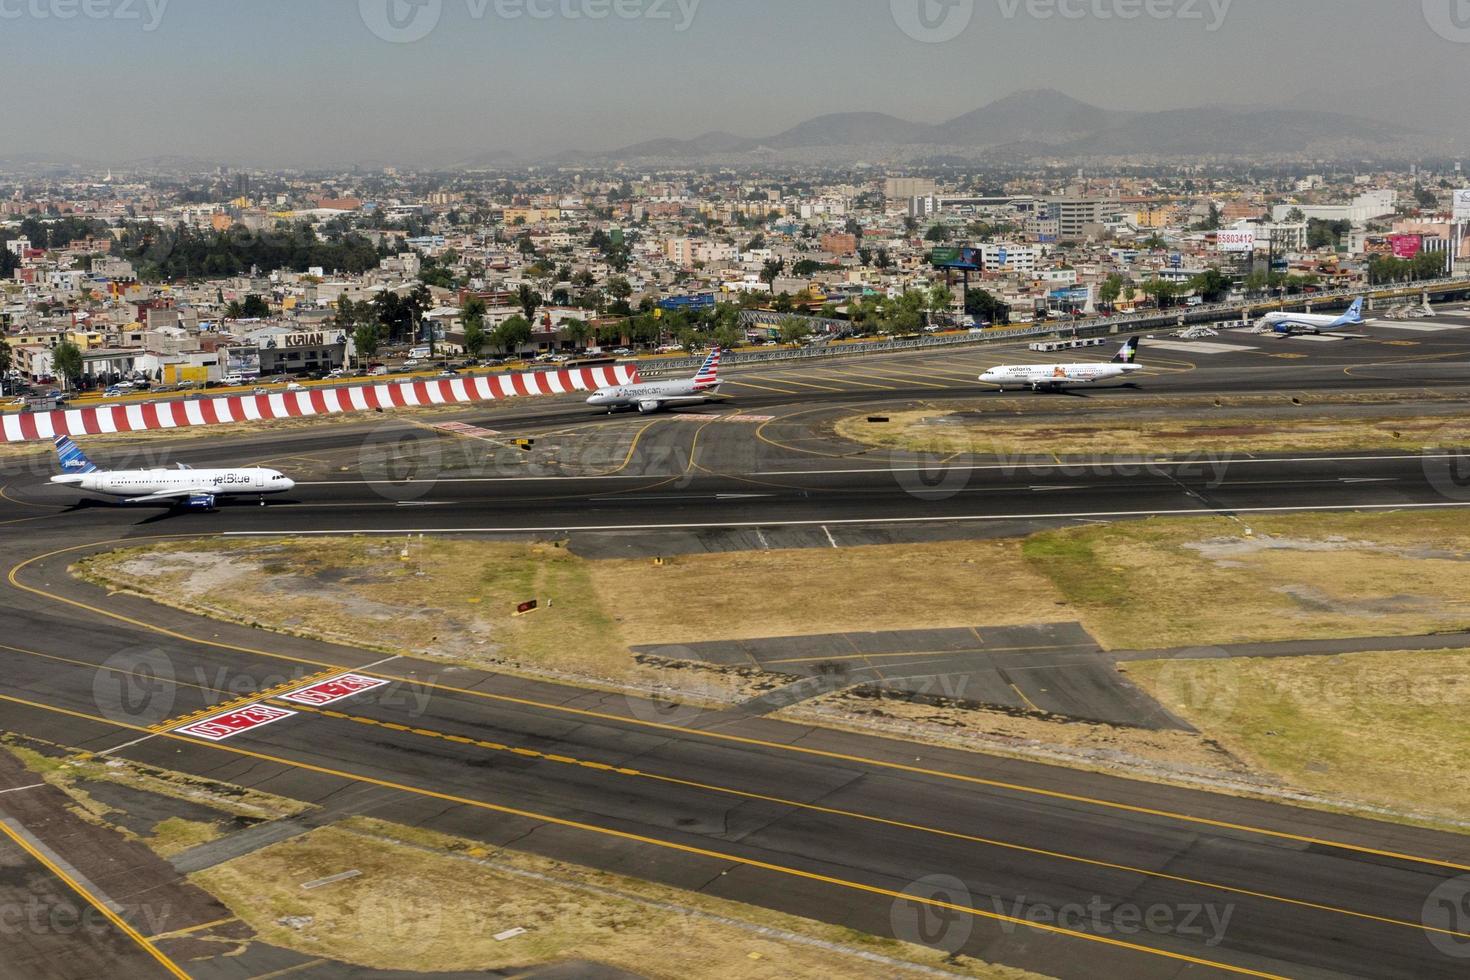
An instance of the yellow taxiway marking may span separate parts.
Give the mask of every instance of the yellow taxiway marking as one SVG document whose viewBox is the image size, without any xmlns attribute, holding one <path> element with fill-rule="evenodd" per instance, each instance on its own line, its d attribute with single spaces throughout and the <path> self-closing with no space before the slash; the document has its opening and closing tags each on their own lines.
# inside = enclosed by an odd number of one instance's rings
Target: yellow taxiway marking
<svg viewBox="0 0 1470 980">
<path fill-rule="evenodd" d="M 727 379 L 722 382 L 722 386 L 735 386 L 749 388 L 784 395 L 799 395 L 800 391 L 772 387 L 731 379 Z"/>
<path fill-rule="evenodd" d="M 379 727 L 456 744 L 632 778 L 642 779 L 860 821 L 928 834 L 1017 852 L 1133 874 L 1387 924 L 1438 933 L 1461 939 L 1470 939 L 1470 933 L 1428 926 L 1421 922 L 1397 919 L 1228 885 L 1041 848 L 837 808 L 644 771 L 638 769 L 579 759 L 500 743 L 416 728 L 328 709 L 306 707 L 292 703 L 293 710 L 370 727 Z M 1041 711 L 1019 688 L 1010 685 L 1032 710 Z"/>
<path fill-rule="evenodd" d="M 224 918 L 214 920 L 148 937 L 151 941 L 155 941 L 186 936 L 211 928 L 239 921 L 238 916 L 229 916 Z"/>
<path fill-rule="evenodd" d="M 189 975 L 110 908 L 108 904 L 93 894 L 84 886 L 9 826 L 7 821 L 0 821 L 0 831 L 45 868 L 77 895 L 104 915 L 112 924 L 156 961 L 171 975 L 182 980 L 189 980 Z"/>
<path fill-rule="evenodd" d="M 689 728 L 530 699 L 427 682 L 413 677 L 376 671 L 374 676 L 448 693 L 651 730 L 872 767 L 1096 807 L 1118 812 L 1161 818 L 1199 826 L 1389 858 L 1470 873 L 1470 865 L 1172 811 L 924 767 L 716 731 Z M 327 670 L 350 671 L 351 667 L 194 637 L 30 586 L 19 581 L 19 573 L 34 563 L 64 554 L 115 544 L 138 546 L 141 541 L 190 538 L 198 535 L 163 535 L 152 538 L 126 538 L 68 547 L 27 559 L 12 567 L 6 578 L 13 587 L 37 596 L 188 643 L 308 665 Z"/>
<path fill-rule="evenodd" d="M 790 385 L 795 385 L 816 390 L 831 392 L 839 392 L 843 389 L 822 385 L 818 385 L 803 381 L 796 380 L 797 377 L 806 377 L 806 375 L 801 375 L 781 374 L 783 375 L 766 377 L 765 379 L 778 383 Z"/>
<path fill-rule="evenodd" d="M 691 855 L 762 870 L 896 900 L 914 902 L 1042 932 L 1074 938 L 1132 952 L 1219 969 L 1233 974 L 1279 980 L 1286 978 L 1256 970 L 1104 936 L 965 905 L 912 894 L 724 852 L 475 799 L 245 749 L 223 743 L 196 740 L 174 732 L 165 732 L 158 736 L 198 748 L 262 761 L 292 769 L 371 785 L 395 791 Z M 0 694 L 0 701 L 126 730 L 149 734 L 145 728 L 21 698 Z M 138 941 L 151 949 L 146 940 L 134 933 Z M 184 980 L 188 975 L 175 973 Z"/>
</svg>

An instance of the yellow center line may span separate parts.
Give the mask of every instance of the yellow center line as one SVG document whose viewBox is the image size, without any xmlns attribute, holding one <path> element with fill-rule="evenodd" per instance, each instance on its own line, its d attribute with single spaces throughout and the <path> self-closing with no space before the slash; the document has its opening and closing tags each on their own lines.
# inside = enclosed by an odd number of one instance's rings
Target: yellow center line
<svg viewBox="0 0 1470 980">
<path fill-rule="evenodd" d="M 1086 932 L 929 897 L 894 890 L 729 853 L 475 799 L 245 749 L 223 743 L 195 740 L 173 732 L 164 732 L 159 736 L 204 750 L 221 752 L 279 765 L 286 768 L 361 783 L 464 806 L 729 863 L 897 900 L 914 902 L 1037 931 L 1074 938 L 1132 952 L 1219 969 L 1233 974 L 1278 980 L 1287 978 L 1219 961 L 1215 961 Z M 147 733 L 147 729 L 81 712 L 0 694 L 2 701 L 121 729 Z M 137 935 L 137 940 L 146 946 L 147 941 Z M 180 971 L 176 975 L 185 980 L 187 976 Z"/>
<path fill-rule="evenodd" d="M 43 866 L 77 895 L 104 915 L 112 924 L 156 961 L 170 974 L 180 980 L 190 980 L 189 975 L 153 944 L 125 921 L 105 903 L 17 833 L 4 821 L 0 821 L 0 830 L 18 846 Z"/>
<path fill-rule="evenodd" d="M 928 834 L 1006 850 L 1112 870 L 1392 925 L 1439 933 L 1462 939 L 1470 939 L 1470 934 L 1427 925 L 1420 922 L 1396 919 L 1214 882 L 1005 841 L 862 813 L 624 767 L 619 767 L 505 744 L 421 729 L 411 729 L 412 735 L 569 766 L 583 768 L 751 800 Z M 387 723 L 369 717 L 353 715 L 330 709 L 313 708 L 292 704 L 291 708 L 310 714 L 370 727 L 388 727 Z M 1040 711 L 1013 683 L 1012 688 L 1035 710 Z"/>
<path fill-rule="evenodd" d="M 771 750 L 778 754 L 795 754 L 939 779 L 1166 820 L 1375 856 L 1470 872 L 1470 865 L 1222 820 L 959 773 L 722 732 L 689 728 L 626 716 L 430 682 L 414 677 L 374 670 L 375 676 L 432 690 L 626 726 Z M 12 586 L 33 595 L 192 644 L 312 666 L 327 670 L 346 671 L 354 668 L 195 637 L 21 583 L 18 574 L 30 565 L 64 554 L 115 544 L 137 545 L 147 538 L 125 538 L 72 546 L 27 559 L 13 566 L 6 578 Z M 194 535 L 158 535 L 154 541 L 198 538 Z"/>
</svg>

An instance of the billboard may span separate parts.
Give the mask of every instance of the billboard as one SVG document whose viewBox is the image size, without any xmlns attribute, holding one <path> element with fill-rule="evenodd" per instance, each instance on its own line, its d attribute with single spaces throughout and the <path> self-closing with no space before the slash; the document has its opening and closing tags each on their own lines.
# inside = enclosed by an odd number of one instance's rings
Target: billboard
<svg viewBox="0 0 1470 980">
<path fill-rule="evenodd" d="M 668 297 L 658 301 L 657 308 L 666 311 L 707 309 L 716 305 L 716 299 L 714 293 L 702 293 L 693 295 Z"/>
<path fill-rule="evenodd" d="M 1470 188 L 1453 191 L 1453 218 L 1457 221 L 1470 221 Z"/>
<path fill-rule="evenodd" d="M 943 247 L 932 250 L 930 257 L 930 262 L 934 267 L 972 271 L 980 271 L 983 266 L 983 258 L 979 249 L 964 247 Z"/>
<path fill-rule="evenodd" d="M 1388 236 L 1393 256 L 1402 259 L 1413 259 L 1423 250 L 1423 236 L 1418 234 L 1401 234 Z"/>
<path fill-rule="evenodd" d="M 1247 253 L 1255 251 L 1255 229 L 1245 230 L 1222 230 L 1217 233 L 1217 246 L 1220 251 L 1232 253 Z"/>
<path fill-rule="evenodd" d="M 248 378 L 259 377 L 261 370 L 260 351 L 258 347 L 230 347 L 224 349 L 224 372 L 226 377 L 237 376 Z"/>
</svg>

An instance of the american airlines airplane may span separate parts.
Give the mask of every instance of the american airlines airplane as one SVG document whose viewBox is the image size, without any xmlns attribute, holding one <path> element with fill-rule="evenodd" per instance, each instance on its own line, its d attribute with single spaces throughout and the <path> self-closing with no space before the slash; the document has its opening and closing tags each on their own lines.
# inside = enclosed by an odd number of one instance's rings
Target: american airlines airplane
<svg viewBox="0 0 1470 980">
<path fill-rule="evenodd" d="M 293 480 L 274 470 L 259 468 L 194 470 L 181 463 L 175 469 L 101 471 L 68 436 L 57 436 L 54 443 L 63 473 L 51 478 L 51 483 L 118 498 L 129 504 L 164 503 L 193 510 L 213 510 L 218 496 L 259 496 L 263 506 L 265 496 L 287 492 L 296 487 Z"/>
<path fill-rule="evenodd" d="M 1014 365 L 992 368 L 980 376 L 979 380 L 985 383 L 997 385 L 1002 392 L 1008 387 L 1029 387 L 1034 391 L 1048 390 L 1057 391 L 1071 385 L 1089 384 L 1118 378 L 1143 369 L 1142 365 L 1135 363 L 1138 350 L 1138 337 L 1128 339 L 1110 363 L 1083 363 L 1040 365 Z"/>
<path fill-rule="evenodd" d="M 1361 327 L 1364 323 L 1363 312 L 1364 300 L 1360 297 L 1353 304 L 1346 314 L 1336 317 L 1330 315 L 1301 313 L 1275 312 L 1268 313 L 1259 321 L 1259 325 L 1281 334 L 1304 333 L 1318 334 L 1324 332 L 1331 332 L 1354 327 Z"/>
<path fill-rule="evenodd" d="M 650 382 L 644 384 L 600 389 L 587 399 L 587 404 L 608 409 L 609 414 L 622 408 L 636 408 L 641 414 L 651 414 L 672 407 L 703 404 L 719 393 L 718 368 L 721 356 L 720 348 L 715 348 L 693 379 Z"/>
</svg>

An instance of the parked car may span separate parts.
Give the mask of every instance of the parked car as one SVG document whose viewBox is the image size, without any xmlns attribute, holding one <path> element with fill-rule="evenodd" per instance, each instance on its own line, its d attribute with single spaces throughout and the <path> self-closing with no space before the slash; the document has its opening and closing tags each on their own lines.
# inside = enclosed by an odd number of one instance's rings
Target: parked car
<svg viewBox="0 0 1470 980">
<path fill-rule="evenodd" d="M 285 388 L 286 392 L 301 392 L 307 390 L 305 386 L 297 382 L 294 381 L 287 384 Z"/>
</svg>

